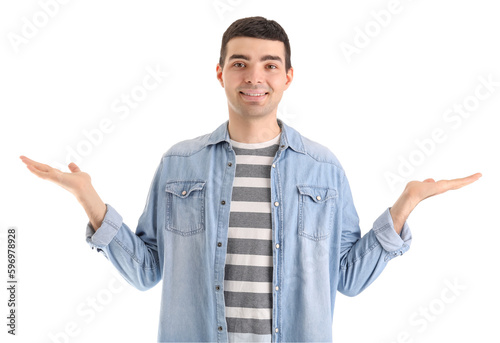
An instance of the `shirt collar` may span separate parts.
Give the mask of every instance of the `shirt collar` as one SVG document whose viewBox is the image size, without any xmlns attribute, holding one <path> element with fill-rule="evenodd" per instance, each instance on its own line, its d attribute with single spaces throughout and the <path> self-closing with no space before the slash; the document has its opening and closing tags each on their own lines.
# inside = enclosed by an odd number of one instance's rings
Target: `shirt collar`
<svg viewBox="0 0 500 343">
<path fill-rule="evenodd" d="M 301 135 L 296 130 L 291 127 L 287 125 L 281 120 L 277 117 L 277 122 L 281 129 L 280 146 L 281 148 L 285 149 L 289 147 L 293 149 L 294 151 L 305 154 L 306 153 L 304 145 L 302 139 Z M 222 124 L 214 131 L 210 135 L 207 141 L 206 145 L 216 144 L 222 142 L 227 142 L 230 146 L 230 138 L 228 130 L 228 126 L 229 120 L 228 120 Z"/>
</svg>

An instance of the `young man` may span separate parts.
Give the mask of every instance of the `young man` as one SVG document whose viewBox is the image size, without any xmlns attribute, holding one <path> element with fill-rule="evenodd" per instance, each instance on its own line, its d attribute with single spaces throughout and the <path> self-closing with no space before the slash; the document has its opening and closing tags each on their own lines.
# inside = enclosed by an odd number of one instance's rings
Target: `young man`
<svg viewBox="0 0 500 343">
<path fill-rule="evenodd" d="M 134 234 L 112 206 L 103 202 L 92 187 L 89 175 L 83 172 L 72 162 L 69 166 L 71 173 L 65 173 L 21 156 L 22 160 L 35 175 L 54 182 L 73 193 L 88 213 L 87 241 L 113 263 L 127 281 L 141 290 L 147 290 L 163 280 L 158 342 L 204 341 L 215 342 L 285 342 L 292 341 L 323 342 L 332 340 L 332 320 L 336 291 L 353 297 L 371 284 L 392 258 L 401 255 L 410 248 L 411 235 L 405 219 L 422 199 L 475 182 L 481 174 L 453 180 L 410 182 L 399 199 L 376 219 L 371 230 L 361 238 L 358 218 L 346 176 L 338 160 L 327 148 L 304 137 L 277 118 L 277 108 L 283 94 L 293 80 L 288 37 L 279 24 L 261 17 L 239 19 L 229 27 L 223 37 L 217 77 L 227 96 L 229 119 L 210 134 L 176 144 L 164 154 L 154 176 L 145 207 Z"/>
</svg>

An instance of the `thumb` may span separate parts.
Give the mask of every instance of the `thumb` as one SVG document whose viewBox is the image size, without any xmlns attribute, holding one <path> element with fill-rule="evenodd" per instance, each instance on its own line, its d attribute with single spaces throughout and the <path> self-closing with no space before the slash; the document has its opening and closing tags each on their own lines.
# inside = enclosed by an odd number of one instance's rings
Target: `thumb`
<svg viewBox="0 0 500 343">
<path fill-rule="evenodd" d="M 431 182 L 435 182 L 436 181 L 432 178 L 427 178 L 429 179 L 426 179 L 422 182 L 427 182 L 427 183 Z"/>
<path fill-rule="evenodd" d="M 81 171 L 79 167 L 74 163 L 73 162 L 69 164 L 68 167 L 72 173 L 79 172 Z"/>
</svg>

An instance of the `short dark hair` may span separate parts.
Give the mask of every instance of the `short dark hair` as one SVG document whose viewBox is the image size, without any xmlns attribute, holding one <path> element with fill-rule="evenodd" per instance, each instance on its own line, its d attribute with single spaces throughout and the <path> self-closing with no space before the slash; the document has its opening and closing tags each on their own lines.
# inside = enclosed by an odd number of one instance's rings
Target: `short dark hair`
<svg viewBox="0 0 500 343">
<path fill-rule="evenodd" d="M 228 28 L 223 35 L 222 40 L 219 63 L 222 69 L 223 68 L 227 52 L 227 44 L 230 39 L 237 37 L 247 37 L 279 41 L 283 42 L 285 46 L 285 65 L 287 73 L 291 67 L 291 52 L 289 40 L 287 35 L 283 28 L 274 20 L 269 20 L 263 17 L 256 16 L 254 17 L 249 17 L 240 19 L 232 23 Z"/>
</svg>

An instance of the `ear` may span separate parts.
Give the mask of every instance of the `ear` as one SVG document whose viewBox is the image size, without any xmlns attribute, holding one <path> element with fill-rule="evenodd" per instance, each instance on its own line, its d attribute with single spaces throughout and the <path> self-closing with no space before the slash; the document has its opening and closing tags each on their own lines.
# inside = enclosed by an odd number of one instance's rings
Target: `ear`
<svg viewBox="0 0 500 343">
<path fill-rule="evenodd" d="M 286 76 L 285 91 L 289 87 L 293 79 L 293 73 L 294 71 L 292 66 L 287 73 Z"/>
<path fill-rule="evenodd" d="M 222 76 L 223 68 L 219 65 L 221 64 L 217 63 L 216 71 L 217 77 L 218 80 L 223 88 L 224 88 L 224 84 Z"/>
</svg>

